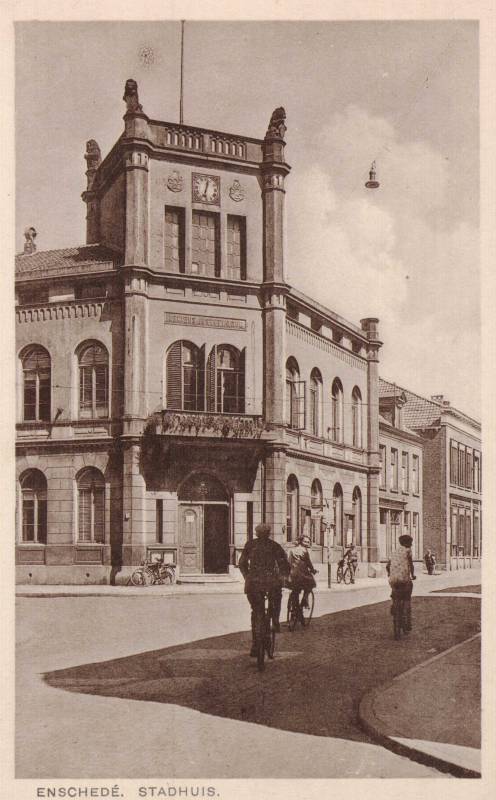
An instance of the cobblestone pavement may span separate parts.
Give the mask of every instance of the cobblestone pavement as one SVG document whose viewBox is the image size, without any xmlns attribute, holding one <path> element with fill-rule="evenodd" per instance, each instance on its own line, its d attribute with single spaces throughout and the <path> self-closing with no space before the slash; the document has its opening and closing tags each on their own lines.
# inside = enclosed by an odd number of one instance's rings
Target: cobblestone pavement
<svg viewBox="0 0 496 800">
<path fill-rule="evenodd" d="M 415 597 L 414 631 L 409 639 L 394 643 L 386 586 L 318 596 L 317 617 L 308 629 L 279 635 L 277 657 L 261 676 L 247 655 L 248 642 L 246 598 L 239 596 L 223 596 L 162 598 L 158 597 L 18 599 L 18 777 L 286 777 L 443 777 L 440 773 L 392 753 L 371 742 L 357 725 L 357 705 L 365 692 L 473 634 L 478 627 L 480 602 L 477 598 Z M 294 760 L 295 748 L 303 757 Z M 435 578 L 430 589 L 440 584 Z"/>
</svg>

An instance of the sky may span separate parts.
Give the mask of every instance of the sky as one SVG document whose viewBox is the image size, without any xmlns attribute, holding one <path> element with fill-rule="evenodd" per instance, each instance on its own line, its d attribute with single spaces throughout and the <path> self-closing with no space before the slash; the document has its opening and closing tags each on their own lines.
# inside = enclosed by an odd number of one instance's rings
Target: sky
<svg viewBox="0 0 496 800">
<path fill-rule="evenodd" d="M 273 108 L 283 105 L 287 113 L 286 158 L 292 169 L 286 183 L 286 257 L 288 281 L 355 324 L 365 316 L 378 316 L 382 341 L 380 373 L 385 378 L 425 396 L 441 394 L 466 413 L 480 418 L 479 140 L 478 27 L 473 21 L 377 22 L 185 22 L 184 122 L 262 139 Z M 123 130 L 123 89 L 127 77 L 138 80 L 140 100 L 149 118 L 178 121 L 180 22 L 16 23 L 16 252 L 22 251 L 24 227 L 32 225 L 38 230 L 37 247 L 42 250 L 78 245 L 85 242 L 85 208 L 80 196 L 85 186 L 84 143 L 94 137 L 105 155 Z M 379 190 L 364 188 L 372 160 L 376 161 Z"/>
</svg>

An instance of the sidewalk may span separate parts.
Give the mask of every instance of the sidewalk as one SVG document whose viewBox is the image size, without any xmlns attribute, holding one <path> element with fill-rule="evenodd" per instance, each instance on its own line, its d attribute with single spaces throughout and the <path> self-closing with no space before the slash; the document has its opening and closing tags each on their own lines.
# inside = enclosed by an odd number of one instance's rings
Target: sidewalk
<svg viewBox="0 0 496 800">
<path fill-rule="evenodd" d="M 366 694 L 360 703 L 359 720 L 366 731 L 392 751 L 460 777 L 481 777 L 481 689 L 480 666 L 480 633 L 396 677 L 393 681 Z"/>
<path fill-rule="evenodd" d="M 104 584 L 66 585 L 47 584 L 43 585 L 17 584 L 16 589 L 16 597 L 72 597 L 85 596 L 89 597 L 156 596 L 183 596 L 201 594 L 242 594 L 244 590 L 244 583 L 233 578 L 233 582 L 211 583 L 189 583 L 169 585 L 159 585 L 140 587 L 121 585 L 112 586 Z M 422 594 L 426 590 L 438 589 L 455 585 L 468 585 L 480 581 L 480 568 L 443 572 L 429 577 L 426 572 L 418 574 L 414 590 L 414 594 Z M 338 584 L 333 580 L 330 590 L 326 578 L 318 580 L 317 592 L 342 592 L 347 593 L 359 590 L 385 587 L 389 584 L 386 577 L 369 578 L 365 577 L 358 577 L 355 583 L 350 585 Z"/>
</svg>

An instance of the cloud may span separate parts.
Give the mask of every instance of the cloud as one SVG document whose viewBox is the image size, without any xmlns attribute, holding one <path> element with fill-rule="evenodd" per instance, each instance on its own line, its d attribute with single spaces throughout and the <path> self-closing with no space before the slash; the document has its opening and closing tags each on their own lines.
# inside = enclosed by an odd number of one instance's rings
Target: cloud
<svg viewBox="0 0 496 800">
<path fill-rule="evenodd" d="M 457 218 L 454 200 L 450 194 L 449 173 L 444 156 L 423 140 L 400 141 L 391 123 L 352 105 L 337 113 L 316 134 L 311 149 L 304 145 L 293 161 L 304 166 L 293 170 L 287 185 L 287 244 L 289 281 L 354 323 L 364 316 L 379 316 L 389 377 L 408 384 L 409 375 L 417 375 L 424 393 L 445 393 L 466 403 L 477 414 L 477 396 L 480 379 L 479 276 L 478 231 L 474 226 Z M 377 159 L 378 191 L 363 188 L 372 159 Z"/>
</svg>

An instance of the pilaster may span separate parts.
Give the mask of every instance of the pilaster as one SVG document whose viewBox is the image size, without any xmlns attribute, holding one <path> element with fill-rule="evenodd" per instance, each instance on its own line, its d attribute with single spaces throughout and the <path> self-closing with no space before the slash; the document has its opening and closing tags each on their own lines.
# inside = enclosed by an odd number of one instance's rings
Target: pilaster
<svg viewBox="0 0 496 800">
<path fill-rule="evenodd" d="M 380 468 L 379 445 L 379 375 L 378 371 L 379 359 L 379 350 L 383 343 L 379 340 L 378 319 L 374 318 L 366 318 L 361 320 L 362 330 L 366 333 L 368 341 L 367 354 L 367 443 L 368 457 L 367 502 L 368 562 L 378 562 L 379 556 L 378 538 L 379 534 L 379 476 Z"/>
</svg>

